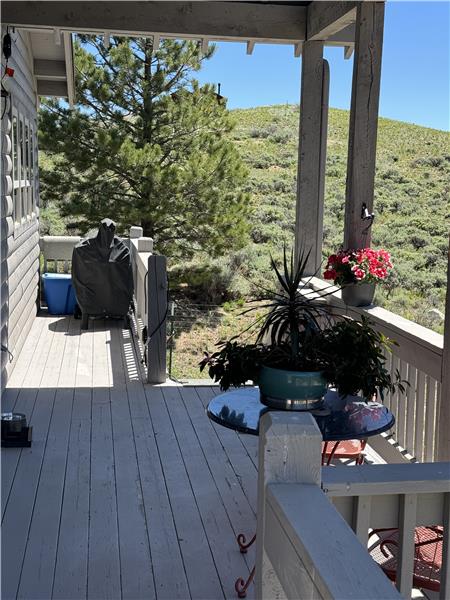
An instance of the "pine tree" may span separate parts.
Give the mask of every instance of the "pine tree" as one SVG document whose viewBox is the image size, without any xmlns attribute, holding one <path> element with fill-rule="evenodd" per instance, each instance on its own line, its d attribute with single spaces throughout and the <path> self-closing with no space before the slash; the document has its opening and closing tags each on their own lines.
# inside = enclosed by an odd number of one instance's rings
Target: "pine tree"
<svg viewBox="0 0 450 600">
<path fill-rule="evenodd" d="M 238 153 L 228 135 L 233 126 L 232 117 L 213 85 L 200 85 L 193 75 L 214 52 L 213 46 L 204 56 L 197 41 L 164 40 L 156 51 L 150 39 L 113 38 L 107 48 L 101 37 L 80 36 L 75 44 L 76 106 L 71 111 L 65 103 L 51 100 L 43 105 L 40 116 L 40 149 L 51 157 L 52 166 L 41 171 L 41 195 L 45 202 L 58 202 L 63 216 L 70 216 L 70 224 L 83 233 L 97 225 L 102 218 L 109 217 L 117 222 L 120 232 L 125 233 L 130 225 L 142 224 L 145 235 L 153 237 L 160 252 L 186 259 L 199 249 L 214 256 L 231 247 L 240 247 L 246 242 L 249 202 L 242 188 L 245 178 L 245 170 Z"/>
</svg>

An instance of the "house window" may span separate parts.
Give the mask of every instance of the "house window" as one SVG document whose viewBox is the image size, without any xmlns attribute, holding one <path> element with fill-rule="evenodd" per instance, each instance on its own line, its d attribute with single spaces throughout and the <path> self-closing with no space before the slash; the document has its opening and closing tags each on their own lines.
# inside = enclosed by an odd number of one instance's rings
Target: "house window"
<svg viewBox="0 0 450 600">
<path fill-rule="evenodd" d="M 34 125 L 22 114 L 15 108 L 12 109 L 12 137 L 13 191 L 14 219 L 16 227 L 30 219 L 35 212 L 35 167 L 34 162 L 36 154 L 35 152 Z"/>
</svg>

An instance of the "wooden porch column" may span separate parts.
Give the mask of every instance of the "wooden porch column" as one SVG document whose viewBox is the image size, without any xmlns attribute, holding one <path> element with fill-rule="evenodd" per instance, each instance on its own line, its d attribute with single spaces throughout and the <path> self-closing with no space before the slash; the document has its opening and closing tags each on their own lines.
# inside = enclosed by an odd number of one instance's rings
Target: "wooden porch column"
<svg viewBox="0 0 450 600">
<path fill-rule="evenodd" d="M 323 59 L 323 41 L 306 41 L 303 46 L 302 63 L 300 121 L 299 149 L 297 189 L 295 243 L 295 250 L 297 258 L 302 248 L 307 252 L 312 249 L 307 266 L 307 275 L 312 275 L 319 269 L 322 259 L 323 217 L 324 185 L 326 154 L 329 84 L 329 69 L 327 61 Z"/>
<path fill-rule="evenodd" d="M 447 274 L 447 286 L 445 316 L 443 357 L 442 360 L 442 378 L 440 403 L 438 408 L 437 421 L 437 461 L 450 461 L 450 238 L 449 243 Z"/>
<path fill-rule="evenodd" d="M 355 48 L 350 119 L 347 173 L 344 239 L 344 248 L 356 248 L 370 245 L 371 237 L 371 230 L 367 228 L 368 222 L 361 219 L 362 206 L 364 202 L 371 214 L 373 203 L 379 98 L 384 20 L 384 2 L 358 2 L 355 38 Z"/>
</svg>

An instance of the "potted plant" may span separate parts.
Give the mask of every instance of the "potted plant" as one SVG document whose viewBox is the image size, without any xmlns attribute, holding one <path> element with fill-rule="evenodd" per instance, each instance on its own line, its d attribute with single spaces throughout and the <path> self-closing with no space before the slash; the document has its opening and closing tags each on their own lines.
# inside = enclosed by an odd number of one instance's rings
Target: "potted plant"
<svg viewBox="0 0 450 600">
<path fill-rule="evenodd" d="M 219 350 L 212 354 L 206 353 L 200 364 L 201 371 L 208 367 L 210 377 L 220 383 L 221 389 L 226 390 L 231 386 L 238 387 L 251 380 L 259 385 L 262 402 L 274 408 L 297 410 L 309 410 L 320 406 L 329 384 L 336 386 L 339 394 L 352 394 L 362 390 L 365 398 L 370 399 L 375 393 L 382 397 L 384 390 L 398 384 L 393 384 L 390 375 L 384 367 L 383 349 L 389 349 L 389 340 L 373 330 L 367 320 L 359 323 L 347 319 L 335 323 L 327 312 L 323 299 L 329 292 L 318 295 L 308 287 L 308 281 L 304 276 L 308 255 L 302 254 L 295 267 L 292 253 L 289 261 L 284 250 L 283 266 L 280 271 L 272 258 L 271 263 L 278 285 L 276 290 L 265 289 L 261 300 L 267 312 L 255 322 L 260 327 L 254 343 L 239 342 L 240 335 L 219 344 Z M 355 378 L 353 385 L 348 380 L 352 374 L 352 368 Z M 259 305 L 244 312 L 261 309 Z M 368 382 L 364 378 L 364 372 L 368 372 Z"/>
<path fill-rule="evenodd" d="M 372 328 L 369 318 L 362 316 L 362 320 L 358 321 L 344 317 L 330 327 L 322 331 L 318 345 L 317 351 L 324 375 L 330 385 L 335 388 L 342 399 L 359 394 L 367 401 L 378 399 L 383 402 L 385 391 L 393 392 L 397 389 L 403 393 L 408 382 L 401 380 L 400 373 L 396 370 L 394 382 L 386 366 L 385 352 L 391 352 L 394 342 L 381 333 Z"/>
<path fill-rule="evenodd" d="M 369 306 L 373 301 L 376 283 L 385 281 L 393 266 L 390 254 L 383 249 L 377 250 L 369 248 L 365 248 L 357 250 L 343 250 L 329 256 L 323 275 L 324 279 L 329 280 L 342 288 L 342 299 L 348 306 Z"/>
</svg>

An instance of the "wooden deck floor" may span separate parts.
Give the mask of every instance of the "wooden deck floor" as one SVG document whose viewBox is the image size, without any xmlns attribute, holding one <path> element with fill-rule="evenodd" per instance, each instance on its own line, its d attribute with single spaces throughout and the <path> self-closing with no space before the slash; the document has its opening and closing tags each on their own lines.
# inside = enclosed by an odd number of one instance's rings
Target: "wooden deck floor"
<svg viewBox="0 0 450 600">
<path fill-rule="evenodd" d="M 140 599 L 204 599 L 235 598 L 234 581 L 238 575 L 247 575 L 255 558 L 253 552 L 241 556 L 234 538 L 239 531 L 249 535 L 255 530 L 257 440 L 214 425 L 205 414 L 205 405 L 218 389 L 209 387 L 151 386 L 143 385 L 139 360 L 130 332 L 111 322 L 96 322 L 94 328 L 80 334 L 79 323 L 71 318 L 41 316 L 36 319 L 3 398 L 3 409 L 25 413 L 33 426 L 33 443 L 31 449 L 2 449 L 2 599 L 21 598 L 34 599 Z"/>
</svg>

